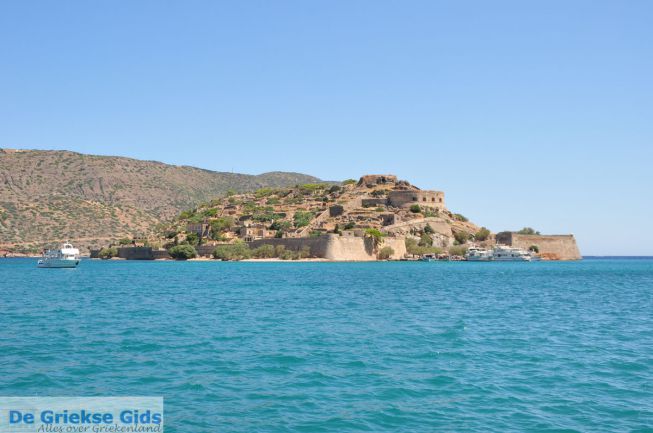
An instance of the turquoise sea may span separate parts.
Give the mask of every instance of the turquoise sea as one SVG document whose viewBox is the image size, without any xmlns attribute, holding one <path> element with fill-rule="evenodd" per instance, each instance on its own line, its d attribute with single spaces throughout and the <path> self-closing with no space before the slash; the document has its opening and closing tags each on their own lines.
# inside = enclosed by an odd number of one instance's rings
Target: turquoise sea
<svg viewBox="0 0 653 433">
<path fill-rule="evenodd" d="M 164 396 L 167 433 L 265 432 L 653 432 L 653 259 L 592 259 L 571 263 L 267 263 L 83 261 L 79 269 L 36 269 L 34 259 L 0 259 L 0 396 Z"/>
</svg>

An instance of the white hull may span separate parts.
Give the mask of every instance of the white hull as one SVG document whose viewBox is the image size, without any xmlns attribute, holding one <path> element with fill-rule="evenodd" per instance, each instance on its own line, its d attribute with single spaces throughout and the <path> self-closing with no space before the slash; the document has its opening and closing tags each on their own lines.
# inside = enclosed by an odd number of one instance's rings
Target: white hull
<svg viewBox="0 0 653 433">
<path fill-rule="evenodd" d="M 512 262 L 519 261 L 517 262 L 524 261 L 531 261 L 531 257 L 502 257 L 498 258 L 496 257 L 491 260 L 496 261 Z"/>
<path fill-rule="evenodd" d="M 38 261 L 37 266 L 40 268 L 74 268 L 78 266 L 80 262 L 79 255 L 79 250 L 75 248 L 69 243 L 65 242 L 60 250 L 51 250 L 45 251 L 42 259 Z"/>
<path fill-rule="evenodd" d="M 43 259 L 45 260 L 39 260 L 37 267 L 42 268 L 74 268 L 78 266 L 80 261 L 79 259 L 70 260 L 68 259 Z"/>
</svg>

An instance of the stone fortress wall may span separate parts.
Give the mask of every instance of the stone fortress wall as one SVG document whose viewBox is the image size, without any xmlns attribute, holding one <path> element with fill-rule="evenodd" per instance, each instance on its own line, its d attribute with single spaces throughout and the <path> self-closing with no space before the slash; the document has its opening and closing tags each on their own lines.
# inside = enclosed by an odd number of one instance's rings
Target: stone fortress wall
<svg viewBox="0 0 653 433">
<path fill-rule="evenodd" d="M 540 254 L 544 257 L 553 260 L 580 260 L 582 258 L 575 239 L 572 234 L 566 235 L 527 235 L 510 232 L 501 232 L 496 235 L 496 243 L 518 247 L 526 250 L 534 245 L 538 247 Z"/>
<path fill-rule="evenodd" d="M 417 204 L 421 206 L 436 208 L 441 210 L 445 210 L 444 196 L 444 192 L 438 191 L 416 190 L 397 190 L 395 191 L 391 191 L 388 195 L 388 204 L 395 207 L 402 208 L 407 208 L 413 205 Z"/>
<path fill-rule="evenodd" d="M 372 261 L 377 259 L 371 239 L 355 236 L 341 236 L 334 234 L 328 234 L 313 238 L 281 238 L 261 239 L 250 242 L 249 244 L 252 249 L 266 244 L 273 245 L 282 245 L 288 250 L 298 251 L 305 247 L 309 247 L 311 256 L 330 260 L 347 261 Z M 394 251 L 391 259 L 398 260 L 404 257 L 406 253 L 405 242 L 403 238 L 386 237 L 379 248 L 390 246 Z"/>
</svg>

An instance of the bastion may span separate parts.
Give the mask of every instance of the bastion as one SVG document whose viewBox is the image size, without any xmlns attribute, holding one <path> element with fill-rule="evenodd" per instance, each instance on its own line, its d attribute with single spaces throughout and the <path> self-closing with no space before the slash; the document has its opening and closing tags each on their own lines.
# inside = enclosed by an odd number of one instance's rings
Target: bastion
<svg viewBox="0 0 653 433">
<path fill-rule="evenodd" d="M 496 235 L 496 243 L 503 244 L 527 250 L 533 246 L 537 247 L 540 254 L 544 257 L 553 260 L 580 260 L 582 258 L 575 239 L 572 234 L 566 235 L 528 235 L 511 232 L 501 232 Z"/>
</svg>

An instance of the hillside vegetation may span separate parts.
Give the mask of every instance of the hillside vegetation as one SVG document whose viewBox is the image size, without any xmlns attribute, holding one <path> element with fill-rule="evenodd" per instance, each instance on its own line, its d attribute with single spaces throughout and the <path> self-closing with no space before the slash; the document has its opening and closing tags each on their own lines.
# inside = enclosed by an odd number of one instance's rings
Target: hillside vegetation
<svg viewBox="0 0 653 433">
<path fill-rule="evenodd" d="M 257 175 L 217 172 L 192 167 L 169 165 L 153 161 L 144 161 L 121 157 L 88 155 L 65 151 L 28 151 L 0 150 L 0 249 L 31 251 L 69 239 L 82 247 L 133 236 L 146 236 L 162 223 L 168 221 L 183 210 L 197 206 L 204 202 L 232 191 L 238 193 L 269 187 L 274 188 L 316 182 L 320 182 L 318 178 L 298 173 L 274 172 Z"/>
</svg>

